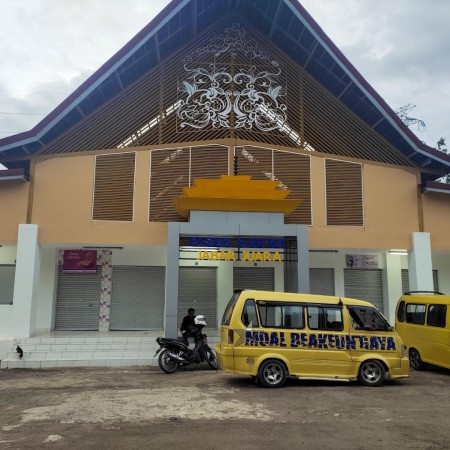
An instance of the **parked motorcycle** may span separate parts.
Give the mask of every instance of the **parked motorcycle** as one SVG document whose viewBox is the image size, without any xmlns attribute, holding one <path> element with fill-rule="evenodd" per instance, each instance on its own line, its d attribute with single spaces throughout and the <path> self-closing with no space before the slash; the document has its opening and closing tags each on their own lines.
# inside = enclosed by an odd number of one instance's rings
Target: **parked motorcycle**
<svg viewBox="0 0 450 450">
<path fill-rule="evenodd" d="M 207 336 L 202 333 L 202 328 L 207 325 L 204 316 L 199 315 L 194 318 L 195 328 L 192 333 L 194 339 L 195 345 L 194 349 L 189 348 L 186 344 L 183 338 L 168 338 L 158 337 L 156 340 L 160 347 L 155 354 L 155 358 L 159 353 L 158 364 L 162 371 L 169 374 L 173 373 L 179 368 L 184 367 L 190 364 L 199 364 L 205 361 L 212 370 L 218 370 L 218 361 L 215 354 L 207 342 Z"/>
</svg>

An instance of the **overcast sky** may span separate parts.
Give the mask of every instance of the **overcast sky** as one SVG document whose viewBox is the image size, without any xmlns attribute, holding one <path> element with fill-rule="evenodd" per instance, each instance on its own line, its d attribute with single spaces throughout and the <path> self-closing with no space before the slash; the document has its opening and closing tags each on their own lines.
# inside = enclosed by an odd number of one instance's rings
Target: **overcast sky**
<svg viewBox="0 0 450 450">
<path fill-rule="evenodd" d="M 0 0 L 0 138 L 30 129 L 40 121 L 137 33 L 167 4 L 170 0 Z M 442 136 L 450 142 L 450 119 L 448 111 L 450 102 L 450 0 L 305 0 L 301 0 L 302 4 L 357 69 L 394 110 L 409 103 L 417 106 L 408 115 L 424 122 L 426 128 L 416 125 L 411 128 L 422 140 L 433 147 Z"/>
</svg>

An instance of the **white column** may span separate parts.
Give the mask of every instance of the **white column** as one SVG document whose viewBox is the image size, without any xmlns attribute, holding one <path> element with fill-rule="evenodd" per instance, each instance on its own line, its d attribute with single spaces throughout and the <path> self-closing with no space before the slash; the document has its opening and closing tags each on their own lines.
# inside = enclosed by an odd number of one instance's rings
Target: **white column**
<svg viewBox="0 0 450 450">
<path fill-rule="evenodd" d="M 13 302 L 15 334 L 15 338 L 29 337 L 34 333 L 36 321 L 36 310 L 40 270 L 40 247 L 38 241 L 38 226 L 33 224 L 19 224 L 16 265 Z"/>
<path fill-rule="evenodd" d="M 434 291 L 432 268 L 431 247 L 430 240 L 430 234 L 426 232 L 416 232 L 412 234 L 412 239 L 413 249 L 408 255 L 408 263 L 409 283 L 411 291 Z"/>
<path fill-rule="evenodd" d="M 392 326 L 395 322 L 395 310 L 398 300 L 402 294 L 401 262 L 402 256 L 387 253 L 385 262 L 386 266 L 385 275 L 386 273 L 386 279 L 384 296 L 385 300 L 385 316 Z"/>
</svg>

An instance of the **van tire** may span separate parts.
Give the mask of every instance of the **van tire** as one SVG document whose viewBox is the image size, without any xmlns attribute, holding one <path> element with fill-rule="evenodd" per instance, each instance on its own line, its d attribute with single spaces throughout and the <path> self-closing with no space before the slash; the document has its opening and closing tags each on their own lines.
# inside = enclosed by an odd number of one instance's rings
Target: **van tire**
<svg viewBox="0 0 450 450">
<path fill-rule="evenodd" d="M 409 351 L 409 356 L 410 364 L 413 369 L 417 371 L 421 371 L 425 370 L 426 366 L 426 365 L 422 360 L 420 354 L 418 350 L 412 347 Z"/>
<path fill-rule="evenodd" d="M 261 384 L 265 387 L 272 388 L 278 388 L 283 386 L 285 382 L 287 375 L 287 371 L 284 363 L 279 360 L 274 359 L 270 359 L 263 362 L 259 368 L 258 379 Z"/>
<path fill-rule="evenodd" d="M 372 387 L 377 387 L 383 384 L 384 380 L 385 380 L 386 370 L 383 364 L 379 361 L 374 359 L 362 362 L 359 369 L 358 378 L 359 381 L 362 385 Z"/>
</svg>

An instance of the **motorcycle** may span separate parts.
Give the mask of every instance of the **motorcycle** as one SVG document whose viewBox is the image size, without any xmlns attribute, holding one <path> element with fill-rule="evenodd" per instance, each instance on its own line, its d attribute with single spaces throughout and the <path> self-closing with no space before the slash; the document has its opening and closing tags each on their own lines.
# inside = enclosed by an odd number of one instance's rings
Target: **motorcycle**
<svg viewBox="0 0 450 450">
<path fill-rule="evenodd" d="M 160 347 L 156 352 L 154 358 L 159 354 L 158 363 L 162 371 L 169 374 L 176 372 L 177 369 L 192 364 L 198 364 L 206 362 L 211 369 L 218 370 L 218 361 L 215 354 L 207 342 L 207 336 L 201 330 L 206 323 L 203 316 L 196 316 L 196 328 L 193 333 L 195 345 L 194 349 L 190 349 L 183 338 L 170 338 L 158 337 L 156 341 Z"/>
</svg>

